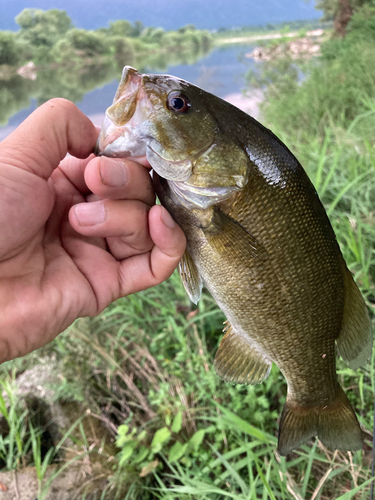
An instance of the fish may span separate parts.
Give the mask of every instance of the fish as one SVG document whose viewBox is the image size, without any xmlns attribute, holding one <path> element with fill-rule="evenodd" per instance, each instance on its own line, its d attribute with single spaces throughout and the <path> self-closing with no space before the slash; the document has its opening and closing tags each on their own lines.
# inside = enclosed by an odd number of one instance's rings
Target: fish
<svg viewBox="0 0 375 500">
<path fill-rule="evenodd" d="M 275 134 L 238 108 L 186 81 L 170 75 L 142 74 L 126 65 L 112 105 L 107 109 L 95 153 L 112 157 L 137 157 L 145 155 L 153 169 L 153 183 L 160 202 L 184 231 L 187 241 L 186 251 L 179 265 L 182 281 L 192 302 L 197 303 L 205 285 L 227 318 L 225 329 L 214 362 L 216 372 L 224 381 L 236 384 L 258 384 L 266 379 L 274 362 L 287 380 L 287 398 L 279 421 L 278 450 L 281 455 L 287 455 L 316 435 L 326 447 L 346 451 L 360 450 L 363 445 L 363 433 L 347 396 L 337 380 L 336 351 L 351 368 L 356 369 L 370 359 L 373 343 L 370 318 L 363 298 L 345 262 L 329 219 L 314 187 L 300 163 Z"/>
</svg>

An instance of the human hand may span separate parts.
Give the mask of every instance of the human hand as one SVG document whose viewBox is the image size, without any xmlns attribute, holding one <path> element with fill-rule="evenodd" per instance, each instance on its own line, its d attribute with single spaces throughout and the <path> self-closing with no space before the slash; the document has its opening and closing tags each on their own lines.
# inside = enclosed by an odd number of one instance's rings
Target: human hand
<svg viewBox="0 0 375 500">
<path fill-rule="evenodd" d="M 39 108 L 0 144 L 0 362 L 21 356 L 47 343 L 79 317 L 96 315 L 118 298 L 158 284 L 169 277 L 181 259 L 185 246 L 185 237 L 164 208 L 156 205 L 146 160 L 141 164 L 128 160 L 89 156 L 94 148 L 98 133 L 91 121 L 81 113 L 75 105 L 63 99 L 53 99 Z"/>
</svg>

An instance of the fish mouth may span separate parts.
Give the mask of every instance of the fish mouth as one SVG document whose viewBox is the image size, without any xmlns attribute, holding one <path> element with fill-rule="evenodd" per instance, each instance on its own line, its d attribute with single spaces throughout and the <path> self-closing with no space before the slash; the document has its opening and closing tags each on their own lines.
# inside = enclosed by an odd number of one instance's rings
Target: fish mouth
<svg viewBox="0 0 375 500">
<path fill-rule="evenodd" d="M 154 107 L 143 87 L 143 76 L 135 69 L 129 66 L 125 66 L 122 75 L 121 82 L 116 92 L 112 105 L 107 109 L 101 130 L 94 151 L 97 156 L 122 157 L 134 156 L 132 157 L 143 156 L 146 154 L 146 142 L 147 136 L 141 131 L 139 126 L 146 121 L 148 121 L 153 113 Z"/>
<path fill-rule="evenodd" d="M 144 87 L 148 83 L 148 75 L 142 75 L 130 66 L 126 66 L 123 71 L 122 78 L 111 106 L 107 109 L 100 134 L 96 144 L 95 153 L 98 156 L 121 157 L 141 157 L 146 155 L 147 160 L 156 172 L 164 178 L 174 181 L 184 181 L 192 174 L 192 162 L 189 158 L 178 160 L 163 157 L 158 151 L 162 149 L 161 144 L 147 132 L 147 126 L 154 112 L 157 111 L 158 105 L 154 98 L 150 98 Z"/>
<path fill-rule="evenodd" d="M 181 192 L 183 198 L 188 198 L 188 193 L 196 190 L 192 187 L 188 187 L 187 192 L 181 184 L 187 181 L 193 173 L 194 165 L 197 159 L 212 147 L 214 139 L 199 151 L 187 156 L 180 151 L 165 151 L 162 145 L 152 132 L 152 124 L 153 118 L 163 104 L 154 88 L 160 86 L 159 82 L 154 82 L 153 75 L 141 74 L 134 68 L 126 66 L 123 71 L 121 80 L 112 104 L 106 111 L 101 131 L 96 144 L 95 153 L 98 156 L 116 157 L 121 158 L 128 157 L 137 158 L 146 156 L 147 161 L 157 174 L 161 177 L 176 184 L 175 189 L 176 195 Z M 197 199 L 201 199 L 206 191 L 194 193 Z M 209 198 L 211 198 L 211 190 L 209 190 Z"/>
</svg>

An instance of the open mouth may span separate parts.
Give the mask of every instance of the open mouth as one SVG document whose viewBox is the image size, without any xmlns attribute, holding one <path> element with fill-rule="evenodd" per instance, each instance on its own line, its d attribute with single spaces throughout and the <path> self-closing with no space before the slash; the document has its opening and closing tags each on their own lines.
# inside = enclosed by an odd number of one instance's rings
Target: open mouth
<svg viewBox="0 0 375 500">
<path fill-rule="evenodd" d="M 113 157 L 142 156 L 146 155 L 146 145 L 143 138 L 138 129 L 140 125 L 149 119 L 153 110 L 153 106 L 149 98 L 142 85 L 142 76 L 135 69 L 128 66 L 124 68 L 123 75 L 112 105 L 107 110 L 99 137 L 96 145 L 95 154 L 109 156 Z"/>
</svg>

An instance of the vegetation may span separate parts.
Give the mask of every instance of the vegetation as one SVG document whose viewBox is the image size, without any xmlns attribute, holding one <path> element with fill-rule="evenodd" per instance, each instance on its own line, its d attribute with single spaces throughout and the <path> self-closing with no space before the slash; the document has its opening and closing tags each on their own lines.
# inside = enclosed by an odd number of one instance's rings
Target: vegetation
<svg viewBox="0 0 375 500">
<path fill-rule="evenodd" d="M 375 386 L 375 357 L 361 370 L 353 371 L 338 360 L 339 382 L 345 387 L 365 431 L 364 452 L 348 453 L 330 452 L 318 441 L 308 443 L 285 459 L 276 453 L 277 420 L 285 400 L 286 384 L 275 366 L 265 383 L 255 386 L 233 386 L 223 383 L 213 372 L 213 359 L 222 335 L 223 315 L 206 292 L 196 308 L 189 303 L 178 276 L 174 274 L 171 279 L 156 288 L 119 300 L 96 318 L 80 320 L 45 348 L 0 367 L 3 381 L 3 395 L 0 399 L 1 427 L 0 458 L 4 471 L 36 466 L 42 498 L 48 488 L 44 475 L 49 464 L 68 464 L 69 457 L 60 454 L 64 443 L 49 445 L 45 430 L 35 419 L 25 418 L 25 408 L 16 396 L 15 379 L 27 369 L 47 359 L 52 360 L 59 373 L 59 380 L 51 384 L 59 401 L 77 402 L 85 407 L 105 426 L 116 445 L 115 458 L 108 451 L 105 459 L 107 483 L 97 498 L 109 499 L 166 500 L 291 500 L 359 500 L 368 498 L 372 441 L 373 400 Z M 362 9 L 352 16 L 345 39 L 333 39 L 324 44 L 321 57 L 303 65 L 303 79 L 297 62 L 287 59 L 264 64 L 256 82 L 264 88 L 263 121 L 291 148 L 309 173 L 326 207 L 347 263 L 362 291 L 373 316 L 375 311 L 375 74 L 374 59 L 375 17 Z M 103 441 L 79 425 L 80 432 L 64 435 L 75 443 L 78 461 L 92 461 L 102 453 Z M 129 26 L 123 22 L 110 33 L 118 41 Z M 156 30 L 141 35 L 151 45 L 162 34 Z M 56 80 L 62 80 L 68 93 L 70 79 L 56 72 Z M 84 488 L 76 498 L 86 498 Z M 13 83 L 9 83 L 8 93 L 12 92 Z M 255 83 L 254 73 L 248 77 Z"/>
<path fill-rule="evenodd" d="M 141 71 L 145 69 L 163 71 L 168 65 L 193 63 L 212 49 L 212 37 L 208 32 L 196 29 L 191 24 L 176 31 L 165 31 L 161 28 L 145 28 L 139 20 L 132 24 L 124 19 L 110 23 L 110 27 L 92 31 L 88 31 L 75 28 L 66 12 L 55 9 L 44 11 L 36 9 L 25 9 L 15 18 L 20 27 L 20 32 L 0 31 L 0 124 L 6 124 L 11 116 L 30 105 L 30 98 L 36 99 L 38 105 L 53 97 L 64 97 L 75 102 L 83 99 L 85 93 L 118 78 L 124 65 L 133 65 Z M 37 64 L 38 78 L 23 78 L 16 73 L 17 68 L 28 61 L 32 61 Z M 72 72 L 70 67 L 79 64 L 79 71 Z"/>
<path fill-rule="evenodd" d="M 334 20 L 334 30 L 336 35 L 339 36 L 344 37 L 349 23 L 353 15 L 354 14 L 365 9 L 375 9 L 375 4 L 374 0 L 316 0 L 316 8 L 324 11 L 324 20 Z"/>
<path fill-rule="evenodd" d="M 23 64 L 31 60 L 38 65 L 47 65 L 52 63 L 67 64 L 108 57 L 113 57 L 123 65 L 131 63 L 135 56 L 150 53 L 166 52 L 172 49 L 177 49 L 183 53 L 207 52 L 212 47 L 212 37 L 207 31 L 197 30 L 192 24 L 176 31 L 165 31 L 161 28 L 145 28 L 139 20 L 132 24 L 126 20 L 120 20 L 110 23 L 110 27 L 89 31 L 75 28 L 66 12 L 56 9 L 45 11 L 38 9 L 25 9 L 15 18 L 21 29 L 17 32 L 0 32 L 0 64 L 16 65 Z"/>
</svg>

